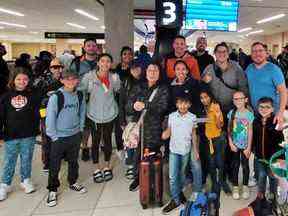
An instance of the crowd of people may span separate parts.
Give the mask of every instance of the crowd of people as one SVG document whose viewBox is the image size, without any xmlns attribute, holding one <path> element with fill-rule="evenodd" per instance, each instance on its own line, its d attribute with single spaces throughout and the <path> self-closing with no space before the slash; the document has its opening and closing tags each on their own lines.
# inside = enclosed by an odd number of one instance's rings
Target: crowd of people
<svg viewBox="0 0 288 216">
<path fill-rule="evenodd" d="M 279 149 L 278 144 L 283 141 L 282 129 L 283 117 L 287 102 L 287 93 L 282 63 L 272 63 L 266 45 L 260 42 L 252 43 L 250 56 L 246 55 L 241 48 L 238 56 L 235 49 L 231 54 L 228 45 L 224 42 L 217 44 L 214 50 L 214 57 L 207 52 L 207 38 L 199 37 L 196 42 L 196 51 L 188 52 L 185 37 L 178 35 L 173 42 L 173 52 L 163 58 L 162 62 L 155 62 L 147 52 L 147 47 L 141 46 L 139 57 L 134 57 L 132 48 L 125 46 L 120 53 L 121 62 L 113 69 L 113 57 L 107 53 L 98 53 L 95 39 L 86 39 L 83 45 L 83 55 L 74 57 L 66 51 L 61 58 L 54 58 L 49 52 L 43 51 L 34 67 L 29 64 L 30 55 L 22 54 L 16 64 L 15 72 L 7 85 L 9 72 L 2 57 L 5 53 L 0 46 L 0 74 L 1 78 L 0 93 L 0 131 L 5 143 L 4 162 L 0 190 L 0 200 L 5 200 L 10 191 L 18 155 L 20 155 L 20 167 L 21 185 L 28 194 L 36 190 L 31 180 L 32 160 L 36 138 L 41 128 L 43 170 L 49 173 L 47 205 L 51 207 L 57 205 L 57 188 L 61 185 L 58 178 L 63 158 L 68 162 L 68 180 L 70 189 L 82 194 L 88 190 L 77 181 L 79 174 L 78 156 L 80 152 L 82 161 L 92 160 L 96 170 L 92 174 L 95 183 L 99 184 L 113 179 L 113 167 L 111 163 L 112 147 L 112 135 L 114 130 L 117 149 L 116 153 L 121 160 L 125 159 L 126 171 L 123 175 L 131 181 L 129 191 L 136 191 L 139 187 L 139 165 L 141 158 L 141 145 L 149 153 L 161 153 L 169 165 L 169 180 L 171 200 L 162 210 L 163 214 L 167 214 L 185 204 L 186 200 L 183 190 L 187 182 L 191 182 L 193 191 L 189 199 L 195 200 L 198 194 L 202 191 L 210 175 L 212 185 L 211 190 L 215 192 L 222 190 L 236 200 L 250 198 L 249 180 L 255 178 L 257 182 L 259 198 L 265 198 L 267 177 L 270 185 L 269 198 L 275 200 L 277 192 L 277 180 L 263 161 L 268 159 Z M 133 149 L 123 145 L 122 133 L 129 123 L 138 121 L 144 110 L 145 114 L 142 123 L 143 140 Z M 243 171 L 243 182 L 239 185 L 238 178 L 241 163 Z M 92 135 L 92 148 L 88 147 L 88 137 Z M 254 166 L 250 167 L 251 154 L 254 154 Z M 104 152 L 104 161 L 100 162 L 100 152 Z M 282 53 L 279 59 L 283 62 L 286 54 Z"/>
</svg>

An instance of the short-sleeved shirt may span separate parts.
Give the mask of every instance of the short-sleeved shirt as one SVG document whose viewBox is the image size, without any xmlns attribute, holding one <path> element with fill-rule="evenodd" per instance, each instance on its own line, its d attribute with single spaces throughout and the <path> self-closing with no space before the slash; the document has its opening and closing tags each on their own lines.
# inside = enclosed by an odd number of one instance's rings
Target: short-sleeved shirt
<svg viewBox="0 0 288 216">
<path fill-rule="evenodd" d="M 233 123 L 232 137 L 233 143 L 237 148 L 242 149 L 246 149 L 248 145 L 248 133 L 249 125 L 251 125 L 252 124 L 254 119 L 254 115 L 253 113 L 249 111 L 241 112 L 236 111 Z M 231 110 L 228 114 L 229 123 L 231 121 L 233 110 Z"/>
<path fill-rule="evenodd" d="M 177 111 L 170 114 L 168 120 L 168 125 L 171 129 L 170 145 L 169 147 L 171 152 L 177 154 L 184 155 L 188 154 L 191 150 L 192 138 L 192 129 L 196 127 L 197 127 L 196 119 L 195 115 L 189 112 L 183 116 Z"/>
<path fill-rule="evenodd" d="M 280 84 L 285 84 L 285 80 L 281 70 L 278 66 L 269 62 L 261 68 L 256 68 L 255 64 L 250 64 L 246 70 L 248 81 L 251 100 L 252 105 L 255 110 L 257 109 L 257 103 L 260 98 L 265 97 L 271 97 L 274 102 L 274 106 L 276 113 L 279 109 L 280 105 L 280 96 L 278 91 L 277 90 L 277 86 L 282 85 Z"/>
</svg>

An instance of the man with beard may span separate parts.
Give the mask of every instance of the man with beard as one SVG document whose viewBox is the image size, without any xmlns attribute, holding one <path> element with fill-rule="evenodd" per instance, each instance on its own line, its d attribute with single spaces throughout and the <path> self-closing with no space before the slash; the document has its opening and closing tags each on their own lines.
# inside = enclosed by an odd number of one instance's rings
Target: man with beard
<svg viewBox="0 0 288 216">
<path fill-rule="evenodd" d="M 255 42 L 251 48 L 251 56 L 254 64 L 250 64 L 246 70 L 251 100 L 251 103 L 255 111 L 257 108 L 257 102 L 260 98 L 265 97 L 271 97 L 274 102 L 273 106 L 275 111 L 274 123 L 278 123 L 280 128 L 282 127 L 283 123 L 283 115 L 287 101 L 287 97 L 285 81 L 284 77 L 281 70 L 278 66 L 267 61 L 267 52 L 263 43 L 259 42 Z"/>
<path fill-rule="evenodd" d="M 196 50 L 191 54 L 197 59 L 200 71 L 201 75 L 205 69 L 208 65 L 213 64 L 215 61 L 213 57 L 206 51 L 207 47 L 207 40 L 205 37 L 201 36 L 197 38 L 196 43 Z"/>
<path fill-rule="evenodd" d="M 83 55 L 75 58 L 72 62 L 70 66 L 70 70 L 75 73 L 79 74 L 80 81 L 80 83 L 85 74 L 96 68 L 97 64 L 97 52 L 98 50 L 96 40 L 92 38 L 89 38 L 84 41 L 83 50 Z M 85 127 L 83 132 L 82 147 L 82 160 L 87 162 L 90 158 L 90 152 L 88 147 L 87 144 L 90 133 L 90 128 L 87 122 L 89 122 L 90 121 L 85 121 Z M 90 99 L 86 97 L 87 101 Z"/>
</svg>

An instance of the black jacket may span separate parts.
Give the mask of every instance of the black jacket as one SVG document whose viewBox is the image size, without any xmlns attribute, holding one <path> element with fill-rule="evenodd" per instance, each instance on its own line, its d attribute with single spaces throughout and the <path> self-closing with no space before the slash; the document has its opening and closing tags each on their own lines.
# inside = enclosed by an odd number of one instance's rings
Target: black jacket
<svg viewBox="0 0 288 216">
<path fill-rule="evenodd" d="M 134 86 L 135 86 L 141 83 L 141 80 L 139 80 L 135 79 L 132 75 L 129 75 L 121 84 L 120 94 L 119 101 L 119 120 L 121 125 L 126 125 L 127 123 L 127 118 L 128 116 L 126 110 L 126 104 L 128 103 L 128 99 L 130 95 L 130 93 Z"/>
<path fill-rule="evenodd" d="M 282 148 L 278 145 L 284 140 L 284 137 L 282 131 L 278 131 L 275 129 L 276 125 L 277 124 L 273 124 L 273 122 L 274 116 L 268 118 L 265 125 L 262 124 L 262 119 L 258 114 L 255 119 L 253 123 L 253 137 L 252 146 L 255 152 L 255 154 L 257 158 L 269 160 L 274 153 L 281 149 Z"/>
<path fill-rule="evenodd" d="M 171 83 L 170 88 L 170 94 L 171 94 L 170 98 L 169 113 L 175 112 L 177 110 L 176 105 L 176 101 L 177 97 L 186 96 L 188 96 L 192 104 L 191 108 L 189 111 L 197 115 L 199 113 L 200 107 L 200 86 L 199 81 L 195 80 L 190 75 L 181 86 L 176 83 L 176 79 Z"/>
<path fill-rule="evenodd" d="M 167 87 L 163 85 L 156 85 L 150 88 L 148 86 L 147 82 L 145 82 L 135 86 L 131 91 L 126 108 L 128 115 L 133 115 L 134 121 L 138 121 L 139 117 L 140 117 L 141 113 L 134 110 L 133 106 L 136 101 L 140 101 L 144 102 L 147 112 L 144 118 L 144 146 L 152 150 L 152 151 L 156 151 L 160 148 L 161 144 L 161 136 L 162 130 L 161 125 L 164 115 L 168 108 L 169 98 L 169 91 Z M 148 102 L 149 98 L 153 91 L 156 87 L 160 87 L 159 88 L 156 95 L 151 103 Z"/>
<path fill-rule="evenodd" d="M 8 66 L 5 60 L 1 57 L 0 58 L 0 95 L 4 93 L 7 90 L 7 86 L 9 78 L 9 71 Z"/>
<path fill-rule="evenodd" d="M 202 55 L 197 55 L 197 51 L 193 52 L 192 53 L 192 54 L 197 60 L 200 71 L 201 75 L 202 74 L 207 66 L 214 63 L 215 61 L 213 57 L 214 56 L 212 56 L 207 52 L 209 51 L 204 51 L 206 52 Z"/>
<path fill-rule="evenodd" d="M 21 92 L 13 90 L 10 90 L 1 97 L 0 102 L 0 132 L 3 136 L 5 140 L 10 140 L 15 139 L 32 137 L 37 135 L 39 131 L 39 109 L 41 98 L 37 91 L 25 91 Z"/>
</svg>

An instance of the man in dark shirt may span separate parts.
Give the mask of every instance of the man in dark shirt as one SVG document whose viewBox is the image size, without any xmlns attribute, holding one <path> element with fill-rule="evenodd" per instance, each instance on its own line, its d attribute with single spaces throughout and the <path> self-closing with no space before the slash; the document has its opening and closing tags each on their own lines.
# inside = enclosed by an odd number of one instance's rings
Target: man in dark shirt
<svg viewBox="0 0 288 216">
<path fill-rule="evenodd" d="M 6 62 L 3 58 L 3 56 L 7 53 L 5 47 L 0 42 L 0 96 L 4 93 L 5 93 L 7 86 L 9 78 L 9 70 Z"/>
<path fill-rule="evenodd" d="M 196 48 L 197 50 L 192 53 L 195 58 L 197 59 L 200 71 L 201 75 L 205 69 L 209 64 L 213 64 L 215 62 L 213 56 L 212 56 L 206 51 L 207 47 L 207 40 L 205 37 L 201 36 L 202 37 L 198 37 L 196 43 Z"/>
</svg>

